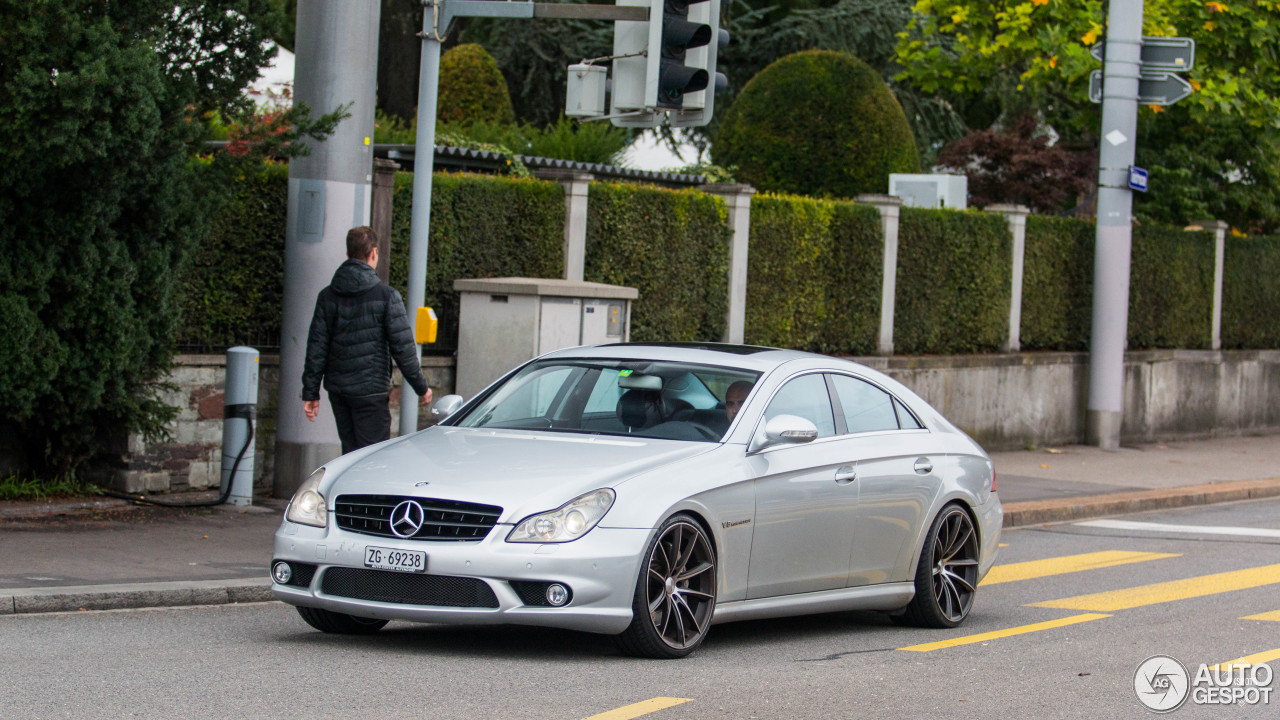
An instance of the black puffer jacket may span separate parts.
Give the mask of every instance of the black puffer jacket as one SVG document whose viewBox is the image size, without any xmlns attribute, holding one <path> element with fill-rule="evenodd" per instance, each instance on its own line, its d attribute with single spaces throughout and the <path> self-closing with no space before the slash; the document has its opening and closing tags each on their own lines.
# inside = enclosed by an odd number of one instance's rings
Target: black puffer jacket
<svg viewBox="0 0 1280 720">
<path fill-rule="evenodd" d="M 308 336 L 303 383 L 303 400 L 318 400 L 322 377 L 326 389 L 331 393 L 355 397 L 389 393 L 391 378 L 391 363 L 393 359 L 419 396 L 426 394 L 427 383 L 422 373 L 405 307 L 399 293 L 380 281 L 373 267 L 360 260 L 348 259 L 335 272 L 331 284 L 319 293 Z"/>
</svg>

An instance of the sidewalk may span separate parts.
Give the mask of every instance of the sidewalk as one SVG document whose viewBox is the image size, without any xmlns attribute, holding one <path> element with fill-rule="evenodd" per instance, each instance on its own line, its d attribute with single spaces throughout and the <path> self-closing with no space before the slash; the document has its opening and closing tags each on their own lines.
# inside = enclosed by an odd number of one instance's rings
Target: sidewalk
<svg viewBox="0 0 1280 720">
<path fill-rule="evenodd" d="M 224 505 L 201 509 L 174 509 L 135 505 L 119 499 L 84 499 L 38 502 L 0 502 L 0 614 L 253 602 L 271 599 L 268 571 L 273 539 L 286 501 L 256 497 L 252 509 Z M 1280 435 L 1146 445 L 1107 453 L 1092 447 L 1074 446 L 992 454 L 1007 527 L 1252 498 L 1280 496 Z M 176 498 L 177 502 L 208 498 L 207 493 Z"/>
</svg>

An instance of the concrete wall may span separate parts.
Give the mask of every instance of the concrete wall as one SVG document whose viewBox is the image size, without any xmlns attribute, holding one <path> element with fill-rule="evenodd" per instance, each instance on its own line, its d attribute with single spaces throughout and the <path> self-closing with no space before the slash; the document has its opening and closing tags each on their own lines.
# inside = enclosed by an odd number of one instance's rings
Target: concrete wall
<svg viewBox="0 0 1280 720">
<path fill-rule="evenodd" d="M 888 373 L 921 395 L 990 451 L 1083 442 L 1088 378 L 1088 353 L 1015 353 L 987 355 L 926 357 L 866 357 L 853 359 Z M 1129 352 L 1126 357 L 1126 394 L 1122 441 L 1132 443 L 1280 432 L 1280 351 L 1165 351 Z M 221 427 L 225 358 L 212 355 L 181 355 L 169 380 L 175 387 L 165 398 L 181 410 L 171 429 L 173 442 L 148 443 L 131 436 L 128 455 L 112 484 L 127 492 L 174 492 L 218 487 L 220 481 Z M 278 357 L 262 356 L 256 434 L 255 489 L 270 492 L 278 380 Z M 438 398 L 454 387 L 454 359 L 426 356 L 424 363 L 430 385 Z M 392 393 L 393 424 L 398 420 L 399 392 Z M 425 408 L 420 417 L 420 428 L 430 423 Z"/>
<path fill-rule="evenodd" d="M 225 355 L 180 355 L 175 360 L 174 370 L 166 380 L 172 386 L 163 399 L 180 410 L 170 427 L 171 441 L 148 443 L 135 434 L 128 437 L 127 452 L 114 470 L 110 483 L 114 489 L 132 493 L 164 493 L 215 488 L 220 486 L 221 466 L 222 416 L 225 397 Z M 271 492 L 279 380 L 279 356 L 263 355 L 260 362 L 258 416 L 255 426 L 255 492 Z M 454 386 L 453 358 L 423 357 L 423 364 L 428 382 L 438 398 Z M 400 377 L 397 370 L 394 377 L 396 387 L 391 396 L 392 432 L 398 434 Z M 425 407 L 420 414 L 419 426 L 428 425 L 430 416 Z M 322 407 L 321 412 L 330 412 L 329 407 Z"/>
<path fill-rule="evenodd" d="M 1027 447 L 1084 442 L 1084 420 L 1087 407 L 1088 353 L 1019 353 L 998 355 L 928 357 L 854 358 L 889 374 L 913 389 L 989 450 L 1007 450 Z M 1127 353 L 1125 365 L 1125 405 L 1121 442 L 1135 443 L 1274 432 L 1280 432 L 1280 351 L 1225 351 L 1159 350 Z"/>
</svg>

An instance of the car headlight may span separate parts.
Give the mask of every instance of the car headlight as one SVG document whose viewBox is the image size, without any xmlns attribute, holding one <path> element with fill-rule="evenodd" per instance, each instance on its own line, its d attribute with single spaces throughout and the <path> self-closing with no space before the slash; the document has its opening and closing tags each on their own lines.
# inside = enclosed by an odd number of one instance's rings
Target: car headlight
<svg viewBox="0 0 1280 720">
<path fill-rule="evenodd" d="M 325 527 L 327 523 L 327 512 L 323 495 L 319 491 L 319 486 L 326 470 L 322 467 L 314 472 L 298 489 L 291 500 L 286 513 L 286 519 L 292 522 L 317 527 Z"/>
<path fill-rule="evenodd" d="M 557 543 L 575 540 L 585 534 L 598 523 L 614 502 L 615 494 L 611 489 L 605 488 L 587 494 L 575 499 L 558 509 L 529 517 L 517 524 L 507 537 L 507 542 L 536 543 Z"/>
</svg>

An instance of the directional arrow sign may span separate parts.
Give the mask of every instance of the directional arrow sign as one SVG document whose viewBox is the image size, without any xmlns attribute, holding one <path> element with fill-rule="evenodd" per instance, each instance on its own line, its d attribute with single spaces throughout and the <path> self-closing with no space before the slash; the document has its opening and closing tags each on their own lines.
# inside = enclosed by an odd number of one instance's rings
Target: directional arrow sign
<svg viewBox="0 0 1280 720">
<path fill-rule="evenodd" d="M 1180 76 L 1166 73 L 1157 73 L 1149 74 L 1143 73 L 1139 81 L 1139 95 L 1138 102 L 1142 104 L 1166 106 L 1171 105 L 1192 94 L 1193 90 L 1192 86 Z"/>
<path fill-rule="evenodd" d="M 1140 59 L 1143 72 L 1157 71 L 1180 72 L 1191 70 L 1194 65 L 1195 45 L 1193 40 L 1189 38 L 1161 37 L 1143 36 Z M 1091 54 L 1098 62 L 1103 60 L 1103 43 L 1097 43 L 1091 47 Z"/>
<path fill-rule="evenodd" d="M 1193 93 L 1193 87 L 1180 76 L 1167 73 L 1145 73 L 1140 76 L 1138 104 L 1170 106 Z M 1090 76 L 1089 98 L 1091 102 L 1101 103 L 1103 98 L 1103 71 L 1094 69 Z"/>
</svg>

